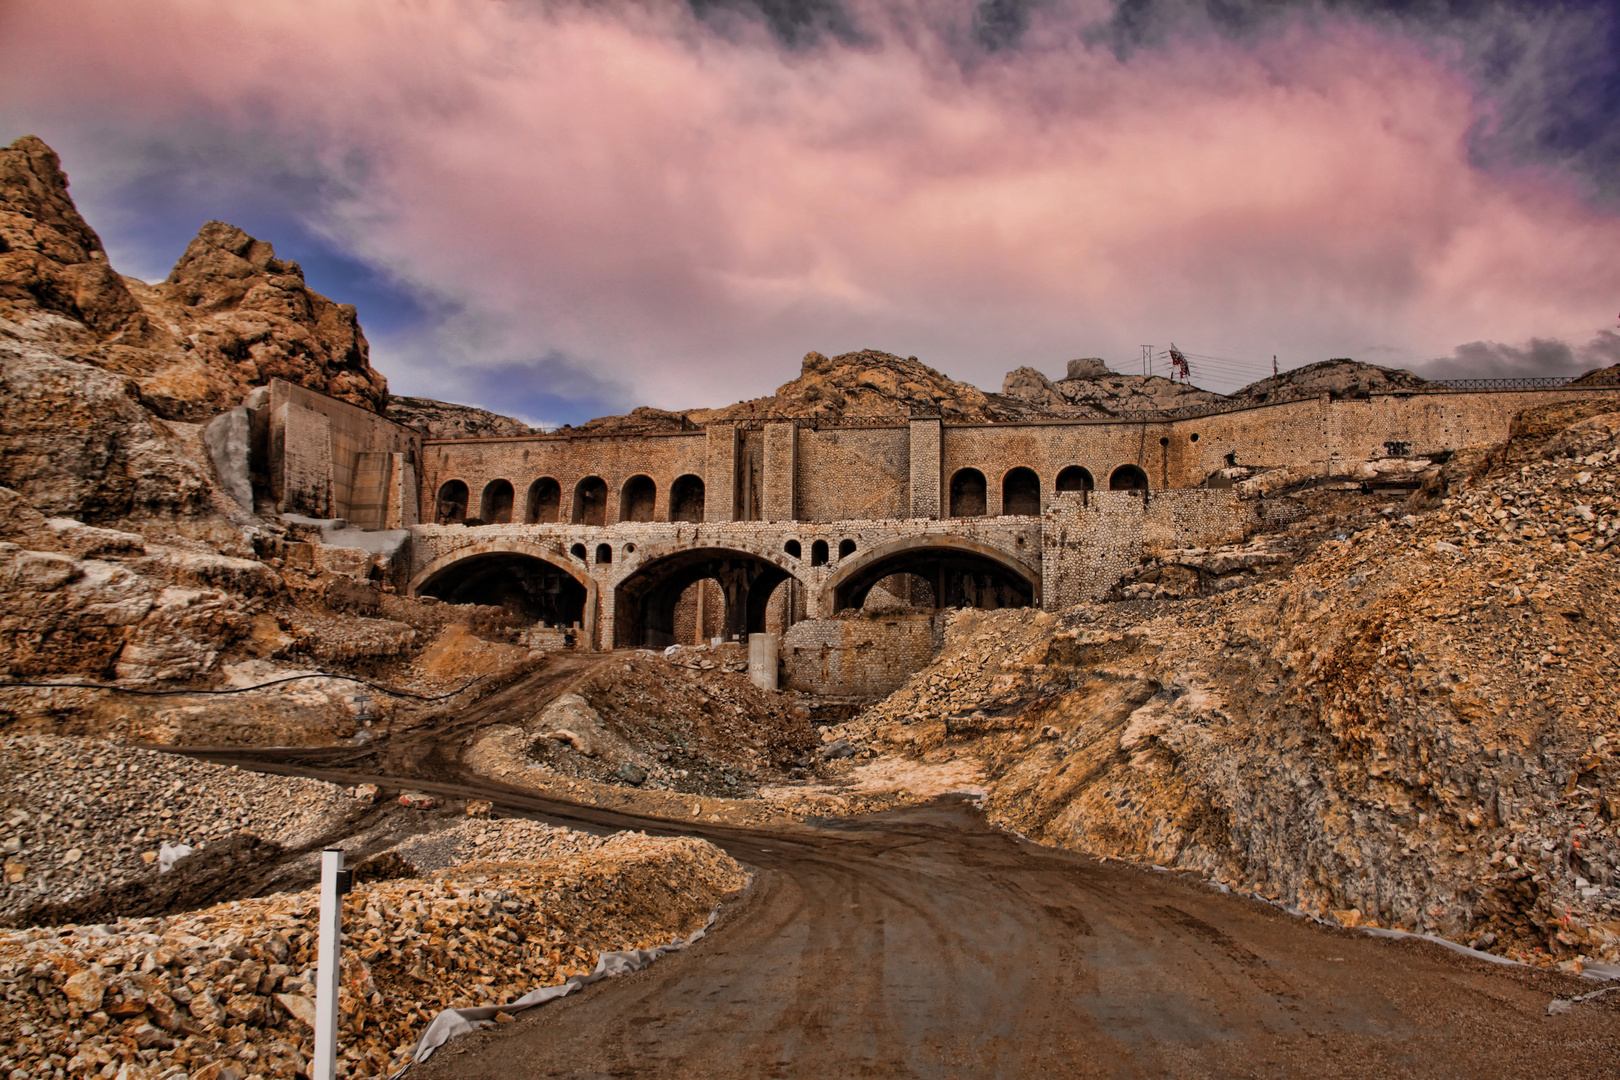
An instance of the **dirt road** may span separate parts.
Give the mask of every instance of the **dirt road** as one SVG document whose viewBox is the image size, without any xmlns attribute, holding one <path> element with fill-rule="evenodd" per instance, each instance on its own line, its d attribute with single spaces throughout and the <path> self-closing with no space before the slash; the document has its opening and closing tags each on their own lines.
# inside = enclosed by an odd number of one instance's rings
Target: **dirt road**
<svg viewBox="0 0 1620 1080">
<path fill-rule="evenodd" d="M 428 1078 L 617 1077 L 703 1078 L 1320 1077 L 1592 1077 L 1620 1075 L 1620 992 L 1548 1017 L 1547 1002 L 1597 988 L 1570 976 L 1486 964 L 1421 942 L 1374 939 L 1358 932 L 1324 928 L 1188 880 L 1037 848 L 990 828 L 967 806 L 945 804 L 883 816 L 761 831 L 641 819 L 519 793 L 460 774 L 454 752 L 471 724 L 541 690 L 520 685 L 493 697 L 453 725 L 364 751 L 232 752 L 236 764 L 353 780 L 386 774 L 446 793 L 490 796 L 502 810 L 593 829 L 631 827 L 709 837 L 758 872 L 750 895 L 725 910 L 714 934 L 691 950 L 523 1016 L 517 1023 L 457 1040 L 412 1075 Z"/>
</svg>

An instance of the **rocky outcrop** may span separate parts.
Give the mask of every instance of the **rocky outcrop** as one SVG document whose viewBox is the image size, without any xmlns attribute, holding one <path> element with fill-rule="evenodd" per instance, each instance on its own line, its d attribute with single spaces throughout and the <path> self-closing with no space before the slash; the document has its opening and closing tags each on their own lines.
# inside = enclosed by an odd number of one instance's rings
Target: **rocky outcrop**
<svg viewBox="0 0 1620 1080">
<path fill-rule="evenodd" d="M 0 152 L 0 315 L 16 321 L 42 313 L 79 326 L 84 333 L 75 335 L 71 326 L 63 329 L 63 337 L 145 343 L 148 327 L 142 307 L 130 293 L 123 278 L 113 271 L 98 236 L 79 214 L 67 192 L 68 181 L 54 152 L 39 138 L 25 135 Z"/>
<path fill-rule="evenodd" d="M 1312 398 L 1330 395 L 1336 398 L 1363 397 L 1369 394 L 1422 389 L 1431 385 L 1429 381 L 1407 370 L 1388 368 L 1347 359 L 1333 359 L 1292 369 L 1248 385 L 1232 395 L 1235 404 L 1258 404 Z"/>
<path fill-rule="evenodd" d="M 385 414 L 388 419 L 420 431 L 432 439 L 451 439 L 536 435 L 537 431 L 517 419 L 474 407 L 423 398 L 390 396 Z"/>
<path fill-rule="evenodd" d="M 129 395 L 165 420 L 200 421 L 236 404 L 248 389 L 278 377 L 378 412 L 387 401 L 386 380 L 370 366 L 367 344 L 352 306 L 336 303 L 308 288 L 296 263 L 276 259 L 272 246 L 220 221 L 205 224 L 165 281 L 155 286 L 116 274 L 98 237 L 75 209 L 57 156 L 40 140 L 29 135 L 0 150 L 0 340 L 27 340 L 63 358 L 92 365 L 128 379 Z"/>
</svg>

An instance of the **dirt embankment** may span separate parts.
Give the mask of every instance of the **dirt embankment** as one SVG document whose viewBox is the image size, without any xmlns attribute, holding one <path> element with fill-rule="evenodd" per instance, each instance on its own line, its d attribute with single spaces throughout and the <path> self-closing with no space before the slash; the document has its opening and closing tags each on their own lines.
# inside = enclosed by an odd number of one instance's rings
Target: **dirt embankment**
<svg viewBox="0 0 1620 1080">
<path fill-rule="evenodd" d="M 1058 614 L 1019 611 L 960 614 L 936 663 L 836 734 L 925 762 L 974 761 L 983 769 L 993 818 L 1040 841 L 1200 872 L 1231 886 L 1340 921 L 1430 931 L 1534 962 L 1620 959 L 1620 800 L 1620 702 L 1612 676 L 1620 644 L 1620 604 L 1612 587 L 1620 564 L 1620 414 L 1586 417 L 1564 411 L 1546 425 L 1533 422 L 1478 475 L 1454 478 L 1449 496 L 1426 512 L 1391 514 L 1340 539 L 1322 539 L 1287 576 L 1189 601 L 1086 605 Z"/>
</svg>

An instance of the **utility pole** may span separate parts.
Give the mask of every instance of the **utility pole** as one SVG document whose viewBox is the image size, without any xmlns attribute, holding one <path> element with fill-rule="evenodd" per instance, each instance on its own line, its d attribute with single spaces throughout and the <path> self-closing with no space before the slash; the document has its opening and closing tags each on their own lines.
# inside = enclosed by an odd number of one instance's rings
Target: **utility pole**
<svg viewBox="0 0 1620 1080">
<path fill-rule="evenodd" d="M 1141 348 L 1142 373 L 1144 377 L 1150 374 L 1151 362 L 1151 358 L 1153 346 L 1149 345 L 1142 345 Z"/>
<path fill-rule="evenodd" d="M 1278 377 L 1278 362 L 1277 357 L 1274 353 L 1273 360 L 1273 378 Z"/>
</svg>

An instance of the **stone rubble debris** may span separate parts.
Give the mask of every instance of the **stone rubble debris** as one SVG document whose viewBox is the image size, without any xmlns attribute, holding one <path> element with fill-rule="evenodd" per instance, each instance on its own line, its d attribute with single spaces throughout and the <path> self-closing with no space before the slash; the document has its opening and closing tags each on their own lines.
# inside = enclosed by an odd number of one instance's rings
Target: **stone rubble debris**
<svg viewBox="0 0 1620 1080">
<path fill-rule="evenodd" d="M 360 881 L 344 903 L 345 945 L 340 994 L 339 1077 L 386 1076 L 403 1066 L 422 1031 L 441 1009 L 507 1004 L 530 990 L 593 970 L 599 952 L 660 946 L 702 927 L 720 900 L 747 885 L 741 866 L 706 841 L 623 833 L 601 839 L 522 820 L 461 823 L 446 836 L 445 869 L 430 876 L 365 881 L 365 863 L 355 871 Z M 0 931 L 0 1075 L 54 1080 L 95 1076 L 132 1080 L 218 1080 L 307 1076 L 313 1040 L 318 889 L 229 903 L 168 918 L 122 919 L 106 925 Z"/>
</svg>

